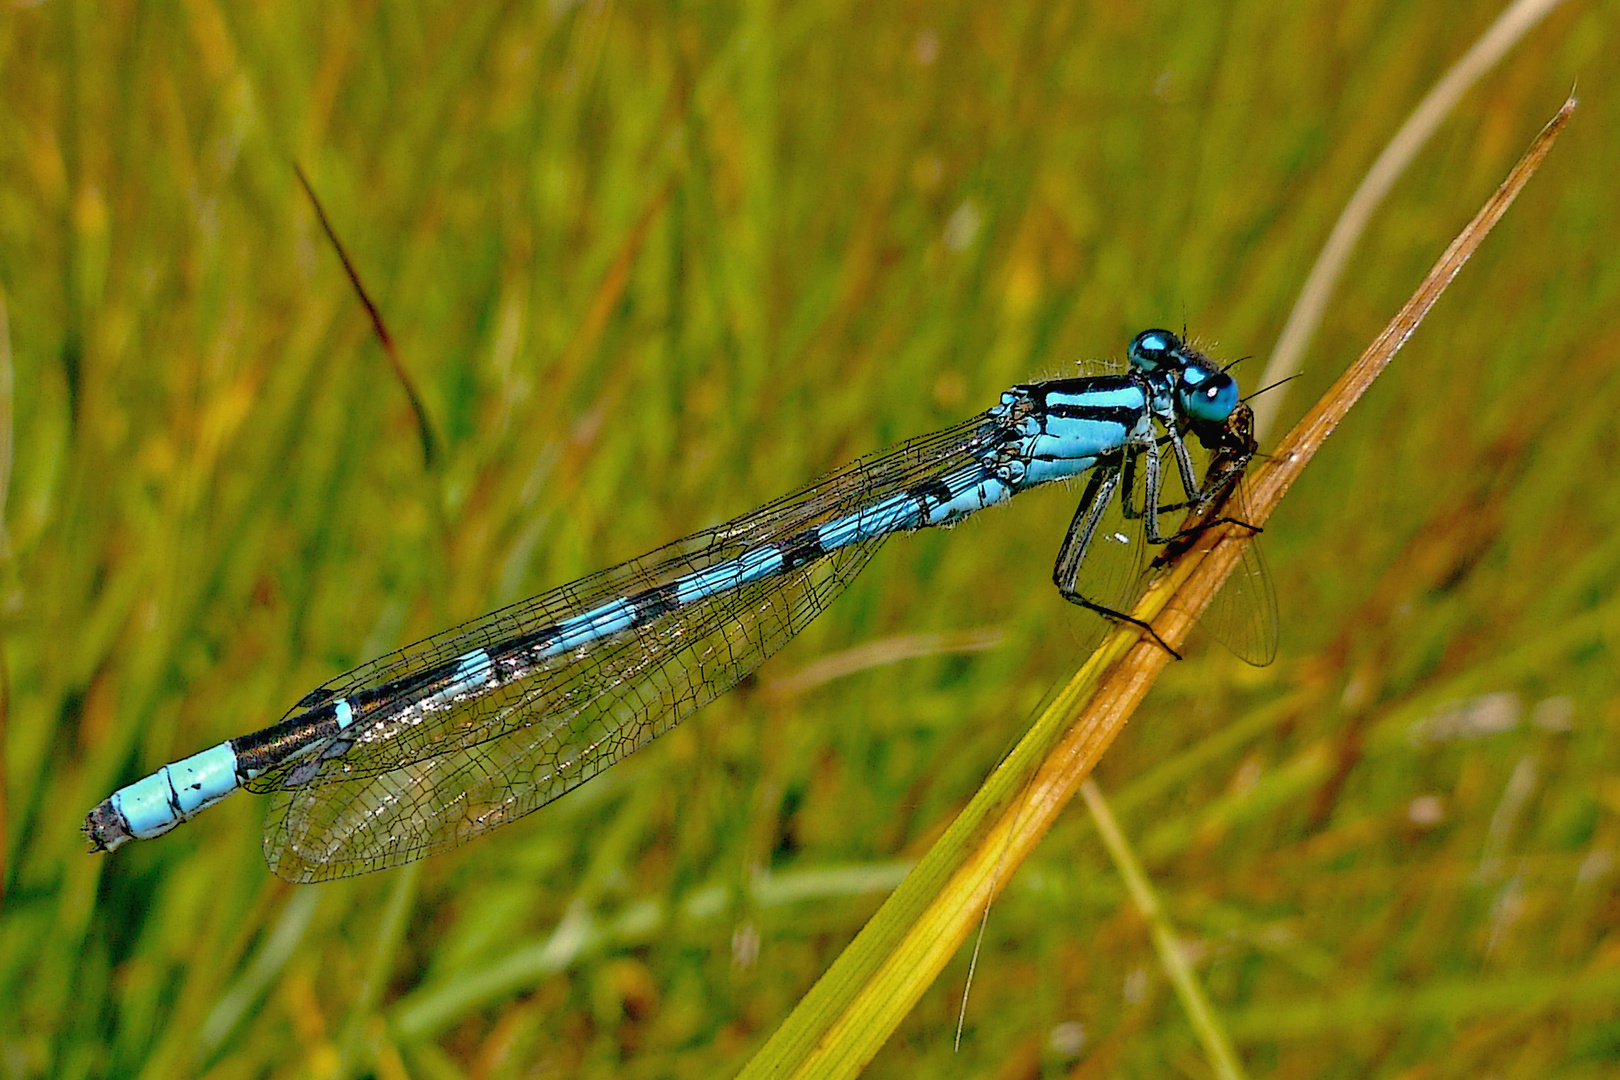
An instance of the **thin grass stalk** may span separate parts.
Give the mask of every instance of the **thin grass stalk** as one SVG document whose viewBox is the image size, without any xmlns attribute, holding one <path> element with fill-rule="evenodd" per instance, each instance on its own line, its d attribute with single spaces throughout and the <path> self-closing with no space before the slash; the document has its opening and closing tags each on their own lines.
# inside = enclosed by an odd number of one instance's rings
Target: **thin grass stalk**
<svg viewBox="0 0 1620 1080">
<path fill-rule="evenodd" d="M 1453 66 L 1443 74 L 1385 146 L 1346 203 L 1310 271 L 1263 372 L 1259 385 L 1273 384 L 1295 373 L 1325 312 L 1343 270 L 1378 206 L 1461 98 L 1490 68 L 1564 0 L 1518 0 L 1507 7 Z M 1256 438 L 1265 439 L 1288 393 L 1285 388 L 1258 401 L 1254 407 Z"/>
</svg>

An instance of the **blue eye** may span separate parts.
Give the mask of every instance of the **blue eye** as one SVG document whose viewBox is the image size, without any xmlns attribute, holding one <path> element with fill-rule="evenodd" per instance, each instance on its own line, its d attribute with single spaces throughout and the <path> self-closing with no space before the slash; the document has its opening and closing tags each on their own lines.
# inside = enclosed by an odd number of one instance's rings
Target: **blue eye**
<svg viewBox="0 0 1620 1080">
<path fill-rule="evenodd" d="M 1194 422 L 1224 423 L 1230 416 L 1238 404 L 1238 388 L 1235 380 L 1225 373 L 1197 373 L 1197 378 L 1192 377 L 1198 369 L 1189 369 L 1184 374 L 1183 385 L 1180 395 L 1184 410 Z"/>
<path fill-rule="evenodd" d="M 1139 333 L 1132 341 L 1128 350 L 1129 360 L 1134 367 L 1144 371 L 1154 371 L 1165 365 L 1182 347 L 1182 342 L 1174 333 L 1160 329 L 1151 329 Z"/>
</svg>

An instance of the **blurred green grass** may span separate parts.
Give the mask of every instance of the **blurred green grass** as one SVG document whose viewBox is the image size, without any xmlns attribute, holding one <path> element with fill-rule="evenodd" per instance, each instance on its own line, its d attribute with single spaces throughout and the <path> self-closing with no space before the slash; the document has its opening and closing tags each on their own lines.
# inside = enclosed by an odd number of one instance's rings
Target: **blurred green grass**
<svg viewBox="0 0 1620 1080">
<path fill-rule="evenodd" d="M 757 505 L 860 453 L 966 416 L 1008 385 L 1121 349 L 1136 328 L 1185 322 L 1224 357 L 1267 352 L 1336 210 L 1405 113 L 1496 14 L 1490 5 L 934 6 L 386 8 L 314 13 L 196 2 L 172 10 L 51 5 L 0 16 L 0 270 L 12 406 L 4 501 L 5 892 L 0 921 L 0 1067 L 8 1075 L 713 1075 L 740 1067 L 961 805 L 1079 653 L 1048 573 L 1074 493 L 1037 493 L 949 533 L 900 539 L 763 674 L 607 777 L 497 836 L 405 872 L 295 890 L 270 877 L 259 856 L 260 803 L 236 798 L 160 841 L 88 858 L 78 820 L 118 782 L 273 719 L 310 686 L 376 653 Z M 1619 379 L 1614 4 L 1562 9 L 1463 101 L 1363 240 L 1285 415 L 1296 415 L 1375 332 L 1577 79 L 1584 108 L 1507 220 L 1288 499 L 1265 536 L 1282 603 L 1282 657 L 1258 673 L 1214 649 L 1173 666 L 1099 774 L 1253 1076 L 1603 1075 L 1620 1055 L 1616 848 L 1620 843 L 1620 694 L 1614 664 Z M 991 912 L 959 1054 L 951 1051 L 965 955 L 871 1066 L 872 1075 L 1159 1075 L 1205 1068 L 1136 914 L 1083 815 L 1052 834 Z M 444 438 L 443 460 L 425 469 L 409 409 L 292 175 L 306 167 L 402 346 Z M 900 635 L 990 627 L 1004 636 L 995 650 L 906 661 L 791 694 L 772 686 L 831 652 Z"/>
</svg>

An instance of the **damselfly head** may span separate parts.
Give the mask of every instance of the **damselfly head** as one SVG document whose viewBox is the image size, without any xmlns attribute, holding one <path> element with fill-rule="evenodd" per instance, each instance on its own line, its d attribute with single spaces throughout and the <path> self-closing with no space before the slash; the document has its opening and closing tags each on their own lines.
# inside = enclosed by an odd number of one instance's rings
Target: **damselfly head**
<svg viewBox="0 0 1620 1080">
<path fill-rule="evenodd" d="M 1226 423 L 1240 402 L 1236 380 L 1204 353 L 1168 330 L 1152 329 L 1138 334 L 1132 341 L 1128 351 L 1132 366 L 1151 380 L 1169 388 L 1174 394 L 1178 411 L 1205 444 L 1220 437 L 1217 429 Z"/>
</svg>

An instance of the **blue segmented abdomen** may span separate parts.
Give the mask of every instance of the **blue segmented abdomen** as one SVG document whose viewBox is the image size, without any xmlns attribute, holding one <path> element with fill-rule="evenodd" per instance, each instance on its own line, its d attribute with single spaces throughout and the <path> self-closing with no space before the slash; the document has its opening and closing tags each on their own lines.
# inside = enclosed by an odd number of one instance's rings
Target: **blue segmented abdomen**
<svg viewBox="0 0 1620 1080">
<path fill-rule="evenodd" d="M 86 829 L 97 849 L 110 850 L 131 839 L 148 839 L 169 831 L 230 794 L 268 768 L 299 756 L 318 744 L 336 738 L 352 725 L 356 713 L 347 698 L 323 701 L 270 728 L 226 742 L 166 766 L 118 790 L 93 809 L 87 817 Z"/>
<path fill-rule="evenodd" d="M 92 811 L 92 818 L 101 815 L 128 834 L 125 838 L 148 839 L 164 833 L 235 791 L 240 785 L 237 757 L 229 741 L 161 768 L 141 780 L 120 789 Z"/>
</svg>

